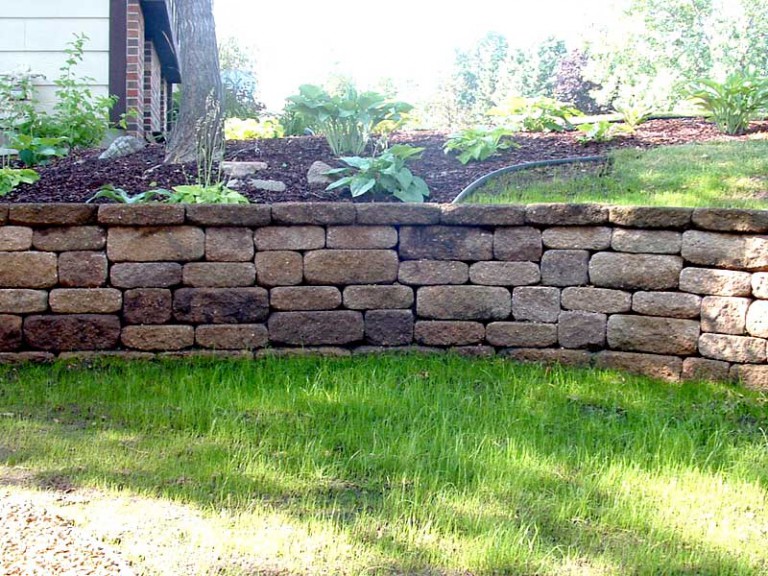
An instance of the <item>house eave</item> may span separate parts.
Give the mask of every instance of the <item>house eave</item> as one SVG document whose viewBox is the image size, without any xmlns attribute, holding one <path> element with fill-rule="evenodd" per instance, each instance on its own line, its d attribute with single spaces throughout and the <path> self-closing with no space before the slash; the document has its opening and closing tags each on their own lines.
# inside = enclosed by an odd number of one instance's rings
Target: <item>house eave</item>
<svg viewBox="0 0 768 576">
<path fill-rule="evenodd" d="M 172 83 L 181 83 L 181 75 L 177 51 L 177 44 L 175 36 L 170 7 L 167 0 L 141 0 L 141 6 L 144 13 L 146 36 L 152 40 L 160 60 L 163 73 L 166 79 Z"/>
</svg>

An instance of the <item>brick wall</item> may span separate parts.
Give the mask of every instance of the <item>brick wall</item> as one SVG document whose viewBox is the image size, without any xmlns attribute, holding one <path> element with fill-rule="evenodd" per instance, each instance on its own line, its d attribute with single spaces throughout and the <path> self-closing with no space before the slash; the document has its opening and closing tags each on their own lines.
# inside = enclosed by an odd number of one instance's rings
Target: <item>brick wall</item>
<svg viewBox="0 0 768 576">
<path fill-rule="evenodd" d="M 164 84 L 159 57 L 151 40 L 146 40 L 144 44 L 144 131 L 148 134 L 163 132 L 165 128 L 164 99 Z"/>
<path fill-rule="evenodd" d="M 142 135 L 143 131 L 145 112 L 144 84 L 145 80 L 145 59 L 144 55 L 145 33 L 144 17 L 139 0 L 127 0 L 127 24 L 126 95 L 127 127 L 129 134 Z"/>
<path fill-rule="evenodd" d="M 608 208 L 594 205 L 456 206 L 346 203 L 232 206 L 0 205 L 0 359 L 10 361 L 105 351 L 134 355 L 199 351 L 239 355 L 320 352 L 339 355 L 397 349 L 453 350 L 460 353 L 631 370 L 672 380 L 692 378 L 739 379 L 754 387 L 768 388 L 766 345 L 768 327 L 768 212 L 700 209 Z"/>
</svg>

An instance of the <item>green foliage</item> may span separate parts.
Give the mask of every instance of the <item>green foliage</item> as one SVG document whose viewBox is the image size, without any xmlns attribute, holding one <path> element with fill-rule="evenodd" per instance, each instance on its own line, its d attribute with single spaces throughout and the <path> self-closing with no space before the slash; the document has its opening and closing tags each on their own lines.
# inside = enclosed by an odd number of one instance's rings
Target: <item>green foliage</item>
<svg viewBox="0 0 768 576">
<path fill-rule="evenodd" d="M 167 203 L 175 204 L 179 203 L 194 204 L 248 204 L 249 200 L 237 191 L 228 188 L 221 183 L 207 186 L 197 184 L 191 185 L 182 185 L 173 187 L 173 191 L 168 194 Z"/>
<path fill-rule="evenodd" d="M 328 186 L 327 191 L 342 187 L 349 187 L 353 198 L 369 193 L 374 196 L 392 196 L 404 202 L 423 202 L 429 195 L 428 186 L 422 178 L 414 175 L 405 163 L 410 159 L 419 157 L 423 149 L 404 145 L 396 145 L 383 151 L 380 155 L 373 157 L 343 157 L 339 159 L 348 166 L 330 170 L 326 174 L 342 176 Z"/>
<path fill-rule="evenodd" d="M 508 138 L 514 134 L 513 130 L 501 127 L 493 129 L 483 128 L 469 128 L 452 135 L 444 146 L 444 152 L 450 152 L 459 151 L 457 158 L 463 165 L 471 161 L 483 161 L 503 150 L 520 147 Z"/>
<path fill-rule="evenodd" d="M 376 92 L 359 92 L 351 85 L 340 95 L 331 95 L 321 87 L 307 84 L 300 87 L 299 94 L 289 97 L 288 111 L 301 115 L 310 126 L 325 136 L 332 151 L 337 157 L 346 154 L 359 155 L 363 153 L 373 133 L 387 122 L 390 130 L 405 119 L 405 114 L 413 108 L 410 104 L 388 100 L 382 95 Z"/>
<path fill-rule="evenodd" d="M 14 134 L 9 137 L 9 144 L 11 148 L 17 150 L 19 158 L 24 165 L 28 167 L 39 165 L 44 165 L 54 158 L 59 158 L 67 155 L 68 149 L 65 143 L 65 138 L 61 137 L 51 137 L 45 138 L 33 136 L 26 134 Z"/>
<path fill-rule="evenodd" d="M 0 197 L 4 196 L 11 192 L 20 184 L 32 184 L 39 180 L 40 176 L 37 172 L 31 169 L 22 169 L 12 168 L 8 166 L 0 167 Z"/>
<path fill-rule="evenodd" d="M 632 129 L 622 125 L 617 125 L 606 120 L 601 120 L 596 122 L 582 124 L 576 127 L 581 134 L 577 136 L 577 141 L 582 144 L 595 143 L 603 143 L 613 140 L 615 136 L 622 133 L 626 133 Z"/>
<path fill-rule="evenodd" d="M 12 135 L 16 133 L 28 133 L 30 125 L 34 123 L 38 114 L 35 109 L 35 88 L 33 82 L 35 75 L 28 71 L 20 71 L 0 75 L 0 118 L 0 135 Z"/>
<path fill-rule="evenodd" d="M 546 132 L 553 131 L 560 132 L 572 128 L 571 118 L 583 115 L 579 110 L 568 104 L 560 102 L 548 97 L 531 98 L 519 97 L 513 97 L 508 99 L 501 105 L 490 110 L 489 115 L 499 119 L 502 123 L 514 125 L 527 132 Z"/>
<path fill-rule="evenodd" d="M 700 107 L 712 116 L 713 120 L 721 131 L 727 134 L 736 135 L 745 133 L 751 120 L 768 111 L 768 78 L 758 77 L 753 74 L 740 72 L 729 75 L 723 83 L 710 79 L 699 79 L 691 84 L 689 94 Z"/>
<path fill-rule="evenodd" d="M 284 108 L 279 118 L 279 122 L 282 128 L 284 136 L 303 136 L 314 132 L 310 126 L 310 120 L 294 109 L 289 102 Z"/>
<path fill-rule="evenodd" d="M 285 134 L 283 126 L 278 119 L 272 118 L 266 118 L 262 120 L 258 120 L 253 118 L 244 119 L 236 118 L 228 118 L 225 122 L 225 140 L 245 140 L 275 138 L 282 138 Z"/>
<path fill-rule="evenodd" d="M 111 185 L 106 185 L 101 188 L 91 197 L 85 203 L 89 203 L 102 198 L 119 203 L 130 204 L 141 204 L 166 201 L 170 195 L 169 191 L 162 189 L 150 190 L 132 195 L 123 189 L 115 187 Z"/>
<path fill-rule="evenodd" d="M 641 124 L 646 121 L 653 111 L 652 106 L 644 102 L 640 98 L 634 99 L 617 99 L 614 103 L 615 110 L 622 116 L 622 120 L 629 129 L 633 131 Z"/>
</svg>

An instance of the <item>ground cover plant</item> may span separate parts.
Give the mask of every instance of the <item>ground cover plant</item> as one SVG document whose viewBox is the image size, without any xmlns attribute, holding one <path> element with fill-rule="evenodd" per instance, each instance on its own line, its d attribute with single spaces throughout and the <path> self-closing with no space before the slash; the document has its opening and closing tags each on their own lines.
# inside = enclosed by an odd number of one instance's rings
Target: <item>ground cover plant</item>
<svg viewBox="0 0 768 576">
<path fill-rule="evenodd" d="M 0 368 L 0 463 L 8 473 L 24 470 L 38 487 L 62 487 L 75 496 L 88 486 L 133 502 L 145 502 L 146 510 L 114 506 L 102 529 L 115 537 L 111 542 L 148 574 L 514 574 L 518 575 L 635 574 L 760 575 L 768 571 L 766 487 L 768 480 L 768 417 L 764 395 L 725 385 L 694 383 L 673 385 L 621 374 L 439 356 L 336 359 L 305 358 L 238 361 L 188 361 L 76 364 Z M 207 546 L 216 545 L 211 557 L 186 558 L 186 572 L 173 572 L 146 543 L 129 544 L 133 535 L 121 528 L 119 514 L 148 514 L 153 499 L 161 511 L 169 499 L 191 510 L 192 521 L 162 537 L 189 554 L 192 535 L 203 535 Z"/>
</svg>

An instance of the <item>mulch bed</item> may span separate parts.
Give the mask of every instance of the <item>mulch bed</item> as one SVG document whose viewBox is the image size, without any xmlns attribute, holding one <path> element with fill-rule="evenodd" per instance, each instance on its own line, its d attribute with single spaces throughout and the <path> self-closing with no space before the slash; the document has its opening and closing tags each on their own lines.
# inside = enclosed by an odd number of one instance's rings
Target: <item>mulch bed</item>
<svg viewBox="0 0 768 576">
<path fill-rule="evenodd" d="M 521 146 L 482 162 L 463 165 L 452 155 L 444 154 L 442 148 L 448 135 L 440 132 L 413 132 L 396 135 L 391 139 L 392 143 L 405 143 L 426 148 L 421 158 L 409 164 L 414 173 L 425 179 L 431 191 L 430 202 L 450 202 L 470 183 L 493 170 L 519 163 L 553 159 L 599 155 L 616 148 L 644 148 L 685 143 L 750 137 L 727 137 L 719 133 L 713 124 L 702 119 L 678 119 L 652 120 L 641 125 L 633 135 L 620 136 L 610 142 L 582 145 L 576 141 L 577 133 L 521 133 L 513 139 Z M 134 194 L 153 188 L 169 188 L 176 185 L 194 183 L 196 175 L 195 165 L 163 165 L 164 149 L 162 145 L 150 145 L 141 152 L 126 158 L 102 161 L 98 159 L 99 150 L 80 151 L 39 169 L 41 178 L 35 185 L 24 185 L 0 201 L 17 203 L 48 202 L 83 203 L 103 185 L 112 185 Z M 227 143 L 225 160 L 267 162 L 268 169 L 258 173 L 257 178 L 285 182 L 287 189 L 282 192 L 268 192 L 245 184 L 238 189 L 253 202 L 270 203 L 293 201 L 352 201 L 347 189 L 327 192 L 322 189 L 310 189 L 306 179 L 307 169 L 317 160 L 338 166 L 323 137 L 307 136 Z M 768 122 L 753 123 L 750 133 L 768 131 Z"/>
</svg>

